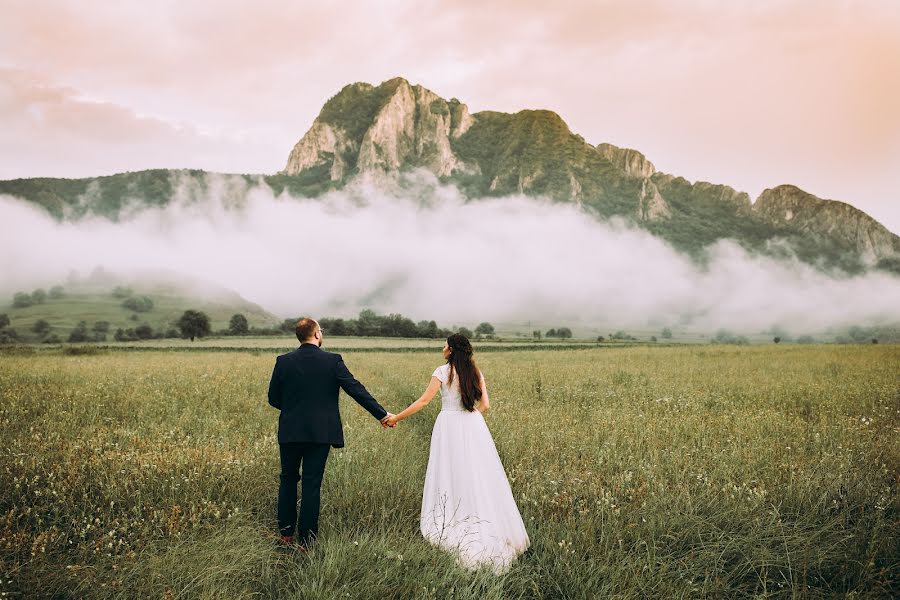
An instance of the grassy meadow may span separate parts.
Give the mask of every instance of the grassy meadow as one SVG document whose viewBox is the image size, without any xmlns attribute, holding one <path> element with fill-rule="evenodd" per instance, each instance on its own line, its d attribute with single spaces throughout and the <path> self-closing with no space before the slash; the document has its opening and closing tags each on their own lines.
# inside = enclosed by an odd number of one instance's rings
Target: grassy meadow
<svg viewBox="0 0 900 600">
<path fill-rule="evenodd" d="M 190 352 L 94 350 L 80 355 L 25 349 L 0 353 L 0 598 L 786 598 L 829 597 L 888 598 L 900 594 L 900 478 L 900 346 L 884 345 L 605 347 L 577 350 L 485 352 L 479 356 L 494 406 L 487 418 L 532 541 L 532 548 L 502 577 L 459 569 L 450 556 L 428 545 L 418 534 L 418 518 L 431 429 L 439 401 L 392 430 L 384 430 L 349 398 L 342 396 L 347 447 L 331 453 L 323 487 L 320 544 L 306 557 L 273 547 L 278 476 L 277 412 L 266 404 L 265 393 L 275 354 L 262 348 L 222 352 Z M 347 365 L 388 409 L 397 412 L 418 396 L 441 359 L 438 344 L 433 352 L 344 352 Z"/>
</svg>

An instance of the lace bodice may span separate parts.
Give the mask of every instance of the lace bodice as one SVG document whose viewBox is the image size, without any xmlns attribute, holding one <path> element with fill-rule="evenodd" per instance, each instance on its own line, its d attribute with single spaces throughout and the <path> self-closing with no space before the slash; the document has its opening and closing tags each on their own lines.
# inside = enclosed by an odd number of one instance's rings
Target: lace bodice
<svg viewBox="0 0 900 600">
<path fill-rule="evenodd" d="M 448 386 L 450 368 L 450 364 L 445 364 L 434 369 L 433 376 L 438 378 L 441 382 L 441 402 L 442 404 L 441 411 L 459 411 L 468 412 L 463 406 L 459 387 L 458 378 L 454 373 L 453 383 Z"/>
</svg>

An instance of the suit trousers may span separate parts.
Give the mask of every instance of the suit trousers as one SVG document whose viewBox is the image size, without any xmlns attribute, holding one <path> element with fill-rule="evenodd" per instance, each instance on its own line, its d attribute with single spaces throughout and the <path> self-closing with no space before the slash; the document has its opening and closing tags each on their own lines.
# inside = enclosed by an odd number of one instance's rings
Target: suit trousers
<svg viewBox="0 0 900 600">
<path fill-rule="evenodd" d="M 279 444 L 281 464 L 280 484 L 278 498 L 277 520 L 281 535 L 293 536 L 297 518 L 297 482 L 301 481 L 301 494 L 298 539 L 300 543 L 307 544 L 314 540 L 318 532 L 318 522 L 320 510 L 320 490 L 328 455 L 331 448 L 330 444 L 306 443 L 285 443 Z M 299 473 L 302 465 L 302 477 Z"/>
</svg>

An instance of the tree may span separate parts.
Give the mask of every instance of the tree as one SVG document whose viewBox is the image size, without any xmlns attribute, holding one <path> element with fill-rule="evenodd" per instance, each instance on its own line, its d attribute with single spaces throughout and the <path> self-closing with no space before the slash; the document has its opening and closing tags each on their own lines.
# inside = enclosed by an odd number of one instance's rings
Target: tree
<svg viewBox="0 0 900 600">
<path fill-rule="evenodd" d="M 116 286 L 112 292 L 113 297 L 118 298 L 126 298 L 132 295 L 132 289 L 128 287 L 120 286 Z"/>
<path fill-rule="evenodd" d="M 32 298 L 32 302 L 35 304 L 41 304 L 45 302 L 47 298 L 47 292 L 43 289 L 37 289 L 31 294 Z"/>
<path fill-rule="evenodd" d="M 147 312 L 153 309 L 154 304 L 152 299 L 147 296 L 132 296 L 123 301 L 122 305 L 127 308 L 136 312 Z"/>
<path fill-rule="evenodd" d="M 656 336 L 651 336 L 650 339 L 651 342 L 656 342 L 658 341 Z"/>
<path fill-rule="evenodd" d="M 459 327 L 458 329 L 458 333 L 470 339 L 474 337 L 472 331 L 465 327 Z"/>
<path fill-rule="evenodd" d="M 97 333 L 107 333 L 110 328 L 110 323 L 107 321 L 98 321 L 93 324 L 92 330 Z"/>
<path fill-rule="evenodd" d="M 604 342 L 605 340 L 604 336 L 600 335 L 597 338 L 597 342 L 600 343 Z"/>
<path fill-rule="evenodd" d="M 670 328 L 666 327 L 662 329 L 661 336 L 664 339 L 671 339 L 672 337 L 672 332 Z"/>
<path fill-rule="evenodd" d="M 14 294 L 13 303 L 13 308 L 23 308 L 31 306 L 33 302 L 31 294 L 23 292 L 18 292 Z"/>
<path fill-rule="evenodd" d="M 542 336 L 542 334 L 540 330 L 534 330 L 532 333 L 534 339 L 537 340 L 541 340 Z"/>
<path fill-rule="evenodd" d="M 545 337 L 549 338 L 553 337 L 557 337 L 557 332 L 555 328 L 551 329 L 546 332 Z"/>
<path fill-rule="evenodd" d="M 92 339 L 88 332 L 86 321 L 80 321 L 70 334 L 67 341 L 71 343 L 78 343 L 90 341 Z"/>
<path fill-rule="evenodd" d="M 568 339 L 572 337 L 572 331 L 567 327 L 564 327 L 557 329 L 557 337 L 564 339 Z"/>
<path fill-rule="evenodd" d="M 152 327 L 147 324 L 142 324 L 135 328 L 134 331 L 136 337 L 143 340 L 150 339 L 154 337 L 154 333 Z"/>
<path fill-rule="evenodd" d="M 1 315 L 0 313 L 0 329 L 2 329 L 9 326 L 10 324 L 10 320 L 7 314 L 6 313 L 2 313 Z"/>
<path fill-rule="evenodd" d="M 189 309 L 185 311 L 178 321 L 177 324 L 183 338 L 190 338 L 192 342 L 198 337 L 203 337 L 210 334 L 211 330 L 209 316 L 202 312 Z"/>
<path fill-rule="evenodd" d="M 43 319 L 39 319 L 31 326 L 31 331 L 38 334 L 42 336 L 48 334 L 51 329 L 49 322 Z"/>
<path fill-rule="evenodd" d="M 777 336 L 775 336 L 773 340 L 775 344 L 777 344 L 781 342 L 781 337 Z"/>
<path fill-rule="evenodd" d="M 50 288 L 49 295 L 50 299 L 58 299 L 64 297 L 64 289 L 61 285 L 57 285 Z"/>
<path fill-rule="evenodd" d="M 239 313 L 233 315 L 230 320 L 229 327 L 229 332 L 233 335 L 246 335 L 249 331 L 249 323 L 244 315 Z"/>
<path fill-rule="evenodd" d="M 479 335 L 490 336 L 494 334 L 495 332 L 494 326 L 487 322 L 482 322 L 475 328 L 475 333 Z"/>
<path fill-rule="evenodd" d="M 417 337 L 430 338 L 435 338 L 439 337 L 440 333 L 435 321 L 426 321 L 422 320 L 417 325 Z"/>
</svg>

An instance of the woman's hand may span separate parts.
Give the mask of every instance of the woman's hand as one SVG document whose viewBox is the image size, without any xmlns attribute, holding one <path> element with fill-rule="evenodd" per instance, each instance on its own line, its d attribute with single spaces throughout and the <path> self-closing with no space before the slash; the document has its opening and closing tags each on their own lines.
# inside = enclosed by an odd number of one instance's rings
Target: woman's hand
<svg viewBox="0 0 900 600">
<path fill-rule="evenodd" d="M 395 427 L 399 421 L 397 415 L 390 414 L 383 422 L 387 427 Z"/>
</svg>

